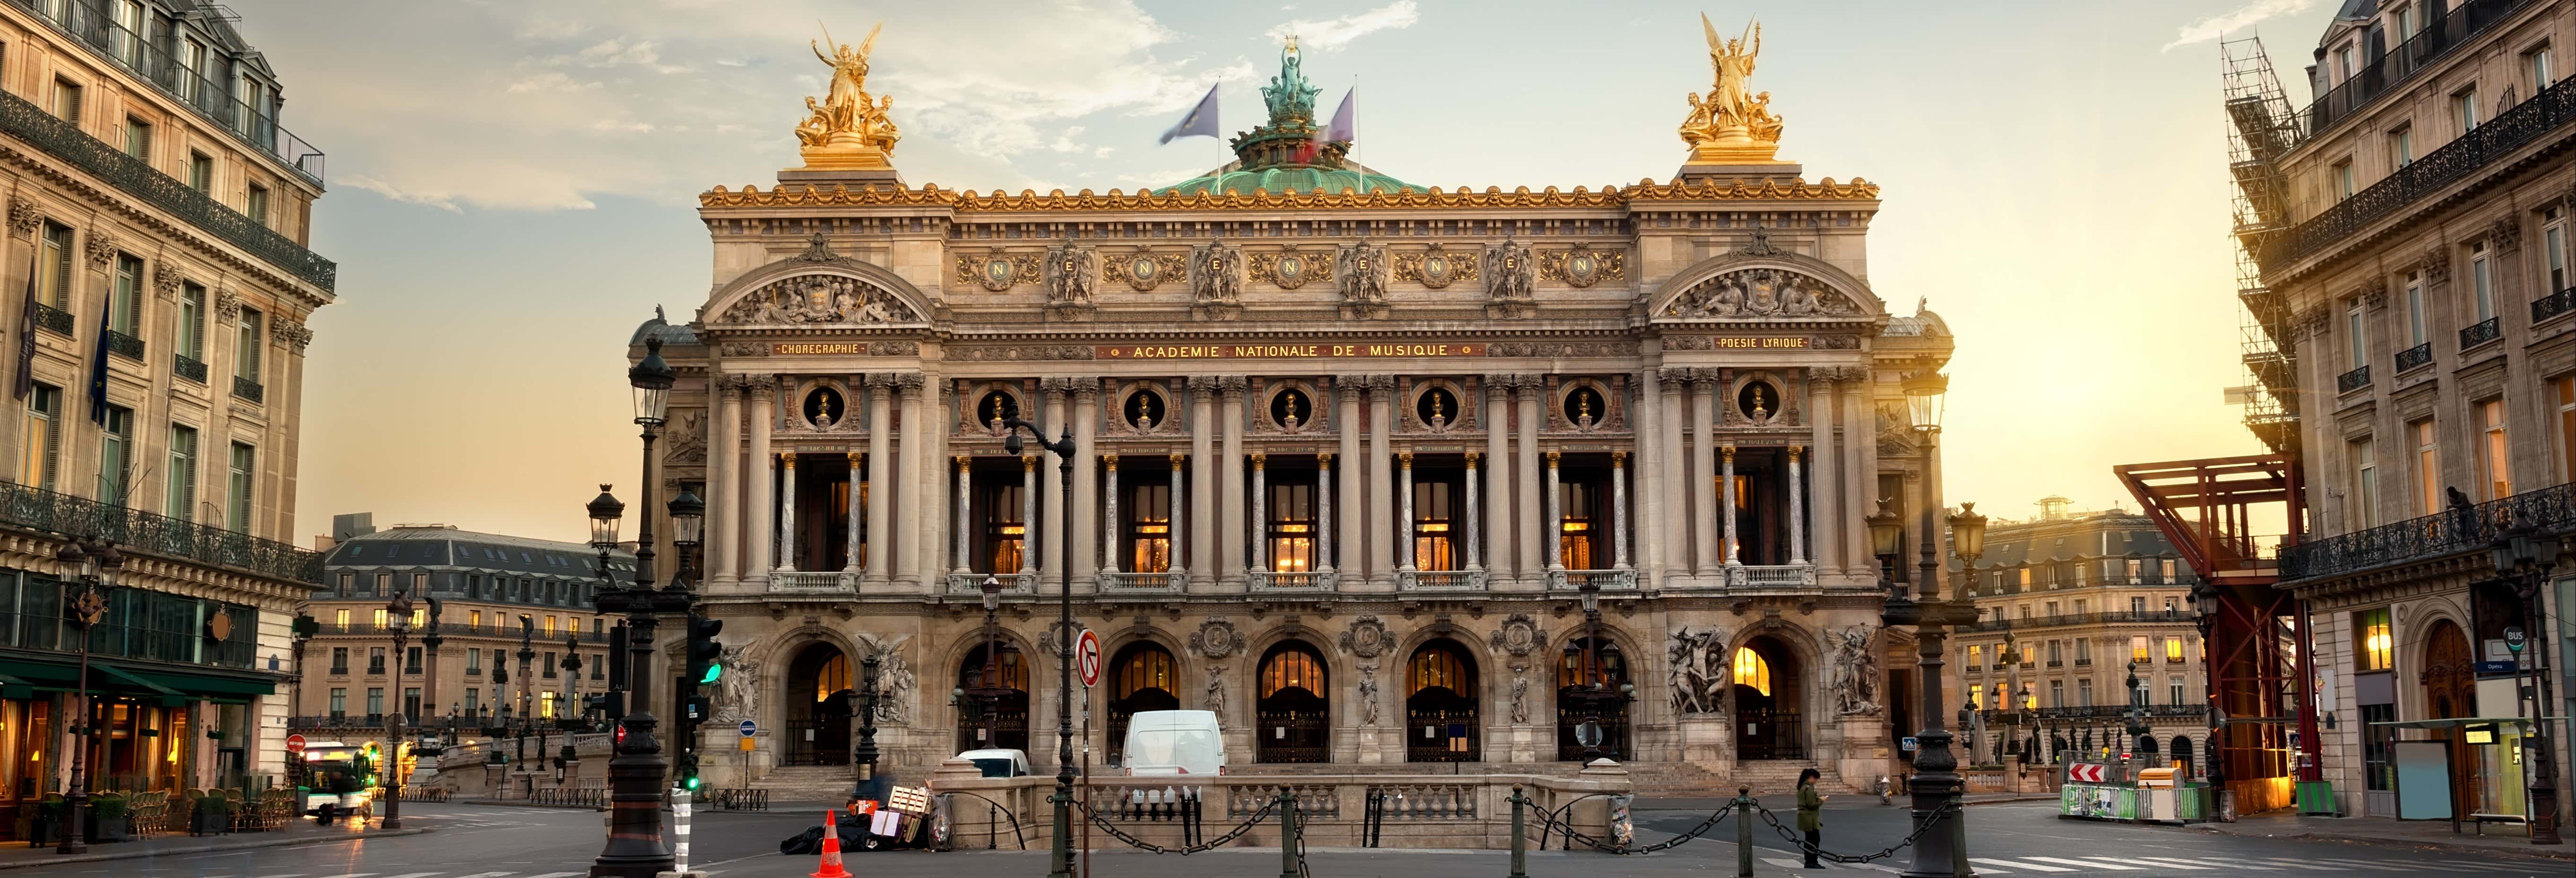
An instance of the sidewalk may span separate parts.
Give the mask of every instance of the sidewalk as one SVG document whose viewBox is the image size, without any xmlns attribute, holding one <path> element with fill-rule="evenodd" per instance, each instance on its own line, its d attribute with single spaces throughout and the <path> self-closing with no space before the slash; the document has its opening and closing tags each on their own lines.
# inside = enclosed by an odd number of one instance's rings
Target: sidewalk
<svg viewBox="0 0 2576 878">
<path fill-rule="evenodd" d="M 148 839 L 114 843 L 91 843 L 87 854 L 63 855 L 55 853 L 53 847 L 33 848 L 22 842 L 0 844 L 0 870 L 55 865 L 237 850 L 323 844 L 421 834 L 429 830 L 418 827 L 399 830 L 359 829 L 343 823 L 323 827 L 308 820 L 298 820 L 277 831 L 192 837 L 184 832 L 158 834 Z"/>
<path fill-rule="evenodd" d="M 2192 824 L 2185 829 L 2241 836 L 2296 837 L 2389 844 L 2428 846 L 2506 854 L 2576 859 L 2576 844 L 2565 841 L 2553 846 L 2534 845 L 2515 829 L 2491 827 L 2483 837 L 2465 824 L 2461 832 L 2454 834 L 2448 821 L 2400 821 L 2384 818 L 2354 818 L 2310 817 L 2284 812 L 2240 817 L 2236 822 Z"/>
</svg>

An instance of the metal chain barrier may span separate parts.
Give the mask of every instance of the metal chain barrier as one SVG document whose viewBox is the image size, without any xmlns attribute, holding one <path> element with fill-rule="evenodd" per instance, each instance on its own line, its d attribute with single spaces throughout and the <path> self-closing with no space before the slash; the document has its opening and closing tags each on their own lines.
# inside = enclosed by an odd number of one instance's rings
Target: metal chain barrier
<svg viewBox="0 0 2576 878">
<path fill-rule="evenodd" d="M 1542 824 L 1542 848 L 1546 832 L 1560 833 L 1570 841 L 1578 841 L 1595 850 L 1622 855 L 1641 855 L 1655 853 L 1692 841 L 1716 827 L 1734 811 L 1736 806 L 1731 802 L 1712 813 L 1699 824 L 1670 839 L 1641 847 L 1630 848 L 1604 842 L 1575 830 L 1569 820 L 1558 818 L 1558 814 L 1570 809 L 1575 802 L 1570 802 L 1554 811 L 1539 808 L 1536 812 Z"/>
<path fill-rule="evenodd" d="M 1120 829 L 1099 812 L 1087 804 L 1078 801 L 1074 803 L 1095 826 L 1116 839 L 1138 849 L 1159 854 L 1171 853 L 1185 855 L 1213 850 L 1227 845 L 1272 815 L 1276 807 L 1276 801 L 1266 799 L 1262 807 L 1240 824 L 1223 835 L 1204 843 L 1174 847 L 1158 845 L 1141 839 Z M 1303 832 L 1299 831 L 1301 845 Z"/>
<path fill-rule="evenodd" d="M 1959 805 L 1950 802 L 1933 812 L 1929 819 L 1920 821 L 1912 833 L 1900 842 L 1875 853 L 1860 855 L 1836 854 L 1818 847 L 1815 851 L 1817 858 L 1840 864 L 1866 863 L 1889 857 L 1914 844 L 1928 831 L 1943 825 L 1943 818 L 1958 813 Z M 1770 809 L 1758 805 L 1754 806 L 1764 821 L 1802 852 L 1806 849 L 1806 841 L 1792 829 L 1781 824 Z"/>
</svg>

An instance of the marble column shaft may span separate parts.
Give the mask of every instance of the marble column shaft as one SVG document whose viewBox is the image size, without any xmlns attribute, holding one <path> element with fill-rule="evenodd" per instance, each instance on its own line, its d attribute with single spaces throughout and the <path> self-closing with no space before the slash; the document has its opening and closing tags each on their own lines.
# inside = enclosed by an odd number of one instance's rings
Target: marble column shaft
<svg viewBox="0 0 2576 878">
<path fill-rule="evenodd" d="M 1391 429 L 1392 420 L 1391 398 L 1393 382 L 1390 376 L 1372 375 L 1367 377 L 1369 401 L 1369 439 L 1368 462 L 1369 524 L 1358 531 L 1366 537 L 1369 579 L 1381 584 L 1391 580 L 1394 560 L 1393 540 L 1394 502 L 1392 495 L 1394 480 Z"/>
<path fill-rule="evenodd" d="M 798 570 L 801 560 L 796 552 L 797 530 L 795 517 L 797 493 L 796 478 L 797 453 L 791 451 L 778 453 L 782 472 L 782 483 L 777 512 L 778 526 L 775 565 L 774 569 L 784 571 Z"/>
<path fill-rule="evenodd" d="M 1787 489 L 1790 565 L 1803 565 L 1808 561 L 1805 549 L 1805 521 L 1804 498 L 1806 491 L 1801 470 L 1801 446 L 1792 445 L 1788 449 Z"/>
<path fill-rule="evenodd" d="M 1483 570 L 1479 520 L 1484 512 L 1479 497 L 1481 475 L 1479 465 L 1480 455 L 1473 450 L 1464 453 L 1465 467 L 1464 483 L 1465 489 L 1464 502 L 1455 518 L 1463 525 L 1466 570 Z"/>
<path fill-rule="evenodd" d="M 870 496 L 864 505 L 865 523 L 864 582 L 881 587 L 891 579 L 890 497 L 885 494 L 894 462 L 891 447 L 895 427 L 892 421 L 894 382 L 890 374 L 874 374 L 867 377 L 867 430 L 866 481 Z"/>
<path fill-rule="evenodd" d="M 1369 572 L 1366 564 L 1367 522 L 1363 505 L 1363 485 L 1368 470 L 1361 449 L 1360 389 L 1357 376 L 1342 376 L 1334 379 L 1336 402 L 1334 424 L 1339 443 L 1339 457 L 1345 469 L 1344 477 L 1337 484 L 1339 516 L 1349 519 L 1337 527 L 1339 548 L 1351 553 L 1338 559 L 1339 569 L 1355 573 L 1354 578 L 1364 579 Z"/>
<path fill-rule="evenodd" d="M 1808 519 L 1813 522 L 1814 548 L 1809 557 L 1827 574 L 1840 573 L 1844 566 L 1838 510 L 1844 505 L 1837 481 L 1838 467 L 1833 459 L 1833 424 L 1836 419 L 1833 378 L 1816 374 L 1819 370 L 1810 370 L 1808 403 L 1805 412 L 1811 424 L 1810 453 L 1813 487 Z"/>
<path fill-rule="evenodd" d="M 1102 492 L 1104 513 L 1101 524 L 1101 570 L 1104 575 L 1117 573 L 1122 569 L 1118 550 L 1119 528 L 1119 456 L 1112 452 L 1100 455 L 1103 471 L 1103 485 Z"/>
<path fill-rule="evenodd" d="M 1023 454 L 1020 460 L 1023 469 L 1022 522 L 1021 546 L 1022 560 L 1021 568 L 1023 573 L 1043 573 L 1045 554 L 1039 551 L 1036 530 L 1040 510 L 1038 466 L 1042 456 L 1036 453 Z"/>
<path fill-rule="evenodd" d="M 752 471 L 747 474 L 747 501 L 744 505 L 748 525 L 744 530 L 745 557 L 741 569 L 746 578 L 765 579 L 770 568 L 775 528 L 773 499 L 774 495 L 775 460 L 771 452 L 771 434 L 775 421 L 776 377 L 763 375 L 751 378 L 745 386 L 751 413 L 747 459 Z"/>
<path fill-rule="evenodd" d="M 955 516 L 954 555 L 951 568 L 953 573 L 962 574 L 970 572 L 971 556 L 970 527 L 970 515 L 972 491 L 971 474 L 971 456 L 958 454 L 954 459 L 955 471 Z"/>
<path fill-rule="evenodd" d="M 1718 501 L 1723 523 L 1723 534 L 1719 550 L 1726 566 L 1737 566 L 1741 564 L 1741 554 L 1737 529 L 1736 510 L 1737 497 L 1734 474 L 1735 446 L 1730 443 L 1720 446 L 1721 471 L 1719 481 L 1721 496 Z"/>
<path fill-rule="evenodd" d="M 1538 436 L 1541 423 L 1540 398 L 1545 388 L 1540 375 L 1519 376 L 1516 409 L 1518 441 L 1518 462 L 1516 467 L 1519 557 L 1519 572 L 1522 577 L 1536 578 L 1546 566 L 1545 555 L 1551 547 L 1541 529 L 1541 465 L 1538 448 Z"/>
<path fill-rule="evenodd" d="M 1620 513 L 1650 523 L 1663 521 L 1663 493 L 1652 488 L 1665 476 L 1664 452 L 1661 446 L 1662 402 L 1657 369 L 1648 368 L 1638 371 L 1638 391 L 1634 406 L 1634 468 L 1646 489 L 1637 494 L 1638 509 L 1630 516 L 1627 502 L 1616 503 Z M 1622 545 L 1630 545 L 1634 565 L 1642 570 L 1641 585 L 1652 587 L 1660 585 L 1664 570 L 1662 535 L 1654 526 L 1636 532 L 1633 541 L 1623 540 Z"/>
<path fill-rule="evenodd" d="M 1513 526 L 1509 455 L 1510 405 L 1508 376 L 1488 376 L 1485 382 L 1485 402 L 1480 412 L 1480 422 L 1486 434 L 1485 464 L 1482 468 L 1488 481 L 1484 494 L 1483 529 L 1489 544 L 1485 557 L 1491 579 L 1507 578 L 1515 572 L 1517 556 L 1513 549 Z"/>
<path fill-rule="evenodd" d="M 742 443 L 743 422 L 741 378 L 724 374 L 713 381 L 718 400 L 709 470 L 708 513 L 711 534 L 707 566 L 710 579 L 728 581 L 740 578 L 741 532 L 744 519 Z"/>
<path fill-rule="evenodd" d="M 1221 493 L 1217 500 L 1219 506 L 1221 582 L 1240 582 L 1246 570 L 1245 521 L 1248 504 L 1246 496 L 1243 439 L 1244 402 L 1248 383 L 1243 376 L 1221 376 L 1219 382 L 1221 399 L 1222 453 L 1219 461 Z"/>
<path fill-rule="evenodd" d="M 1869 374 L 1865 367 L 1847 367 L 1840 389 L 1842 400 L 1842 446 L 1849 502 L 1843 513 L 1843 531 L 1852 534 L 1867 534 L 1867 516 L 1875 513 L 1878 482 L 1875 456 L 1876 444 L 1875 413 L 1871 404 Z M 1847 547 L 1847 568 L 1874 571 L 1878 569 L 1866 540 L 1853 539 Z"/>
<path fill-rule="evenodd" d="M 1214 443 L 1217 420 L 1214 402 L 1217 385 L 1215 376 L 1193 376 L 1187 380 L 1191 398 L 1191 465 L 1190 506 L 1192 513 L 1187 522 L 1191 583 L 1202 586 L 1214 583 L 1219 573 L 1216 545 L 1217 529 L 1216 482 L 1210 477 L 1216 470 Z"/>
<path fill-rule="evenodd" d="M 1170 486 L 1165 537 L 1171 572 L 1186 574 L 1191 562 L 1195 562 L 1195 556 L 1186 557 L 1183 524 L 1186 520 L 1185 510 L 1189 493 L 1185 489 L 1190 480 L 1185 454 L 1174 452 L 1169 454 Z"/>
<path fill-rule="evenodd" d="M 1694 573 L 1702 578 L 1714 575 L 1726 562 L 1719 545 L 1720 512 L 1717 495 L 1717 480 L 1711 471 L 1717 456 L 1714 434 L 1714 376 L 1694 372 L 1692 384 L 1691 412 L 1692 434 L 1690 490 L 1692 518 L 1690 525 L 1694 536 L 1695 554 Z"/>
<path fill-rule="evenodd" d="M 846 508 L 845 521 L 851 524 L 846 528 L 845 563 L 844 572 L 859 572 L 862 561 L 861 530 L 858 523 L 863 521 L 864 510 L 861 498 L 862 479 L 865 455 L 859 452 L 846 452 L 845 491 Z"/>
<path fill-rule="evenodd" d="M 895 521 L 893 569 L 900 580 L 919 588 L 936 572 L 923 550 L 923 542 L 928 474 L 935 471 L 928 465 L 930 458 L 925 453 L 928 442 L 923 402 L 923 378 L 918 372 L 898 375 L 899 406 L 901 421 L 896 477 L 893 481 L 895 508 L 888 513 Z"/>
<path fill-rule="evenodd" d="M 1062 570 L 1063 540 L 1069 536 L 1069 523 L 1065 518 L 1065 505 L 1058 496 L 1064 489 L 1057 460 L 1041 446 L 1033 445 L 1038 470 L 1039 496 L 1035 497 L 1038 519 L 1042 524 L 1037 542 L 1038 562 L 1035 566 L 1044 572 L 1040 589 L 1052 594 L 1070 573 Z M 1069 428 L 1069 379 L 1050 378 L 1040 380 L 1044 403 L 1043 429 L 1050 432 L 1044 438 L 1054 440 Z"/>
<path fill-rule="evenodd" d="M 1266 454 L 1256 452 L 1249 455 L 1250 471 L 1250 534 L 1247 556 L 1250 572 L 1267 571 L 1267 541 Z"/>
<path fill-rule="evenodd" d="M 1559 544 L 1547 552 L 1547 569 L 1552 571 L 1564 569 L 1561 544 L 1563 529 L 1560 465 L 1561 451 L 1549 450 L 1545 455 L 1546 511 L 1542 533 L 1557 538 L 1551 541 Z"/>
<path fill-rule="evenodd" d="M 1667 368 L 1659 370 L 1660 433 L 1653 438 L 1662 451 L 1659 461 L 1663 478 L 1645 482 L 1646 490 L 1664 501 L 1664 514 L 1648 525 L 1660 532 L 1667 577 L 1692 574 L 1695 542 L 1691 525 L 1691 488 L 1697 472 L 1692 455 L 1686 453 L 1684 439 L 1687 423 L 1684 401 L 1690 370 L 1685 368 Z"/>
<path fill-rule="evenodd" d="M 1631 554 L 1629 542 L 1628 481 L 1628 470 L 1625 453 L 1614 451 L 1611 456 L 1613 484 L 1613 526 L 1614 568 L 1625 569 L 1631 566 Z"/>
<path fill-rule="evenodd" d="M 1413 502 L 1412 453 L 1400 452 L 1397 456 L 1398 477 L 1397 486 L 1400 510 L 1397 514 L 1397 529 L 1395 537 L 1397 548 L 1397 569 L 1401 571 L 1411 571 L 1416 569 L 1416 553 L 1413 549 L 1415 512 Z"/>
<path fill-rule="evenodd" d="M 1316 568 L 1317 572 L 1331 572 L 1335 570 L 1334 547 L 1334 512 L 1333 493 L 1335 489 L 1332 466 L 1335 455 L 1328 450 L 1317 454 L 1318 479 L 1314 495 L 1316 499 L 1316 540 L 1315 544 Z"/>
<path fill-rule="evenodd" d="M 1074 401 L 1069 425 L 1074 436 L 1076 459 L 1072 480 L 1074 517 L 1069 526 L 1075 560 L 1067 574 L 1078 582 L 1091 578 L 1102 566 L 1089 557 L 1100 543 L 1100 475 L 1095 454 L 1095 432 L 1100 419 L 1100 379 L 1093 377 L 1070 378 Z"/>
</svg>

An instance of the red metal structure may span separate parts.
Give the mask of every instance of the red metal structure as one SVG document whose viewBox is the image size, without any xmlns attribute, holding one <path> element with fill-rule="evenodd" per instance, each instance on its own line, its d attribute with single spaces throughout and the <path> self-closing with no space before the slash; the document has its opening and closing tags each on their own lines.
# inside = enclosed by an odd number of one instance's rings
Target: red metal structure
<svg viewBox="0 0 2576 878">
<path fill-rule="evenodd" d="M 2290 806 L 2298 781 L 2318 781 L 2316 712 L 2299 708 L 2311 701 L 2305 607 L 2289 593 L 2278 588 L 2277 546 L 2294 545 L 2305 530 L 2301 481 L 2295 459 L 2286 453 L 2115 466 L 2113 470 L 2202 581 L 2195 591 L 2203 637 L 2203 660 L 2211 708 L 2211 779 L 2233 793 L 2237 810 L 2250 813 Z M 2255 530 L 2258 522 L 2283 526 L 2277 545 L 2267 547 Z"/>
</svg>

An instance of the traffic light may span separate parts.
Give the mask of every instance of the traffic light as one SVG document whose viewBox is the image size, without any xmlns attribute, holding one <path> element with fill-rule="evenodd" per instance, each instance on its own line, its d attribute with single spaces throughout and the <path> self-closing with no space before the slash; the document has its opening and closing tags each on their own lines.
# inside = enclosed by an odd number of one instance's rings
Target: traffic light
<svg viewBox="0 0 2576 878">
<path fill-rule="evenodd" d="M 693 696 L 686 697 L 684 705 L 685 717 L 690 724 L 703 723 L 710 718 L 712 711 L 711 699 L 706 696 Z"/>
<path fill-rule="evenodd" d="M 712 685 L 718 682 L 723 672 L 722 659 L 722 646 L 714 639 L 724 626 L 722 621 L 707 618 L 692 611 L 687 618 L 687 635 L 690 678 L 698 685 Z"/>
<path fill-rule="evenodd" d="M 697 755 L 693 752 L 686 752 L 682 754 L 679 774 L 681 787 L 686 790 L 693 791 L 700 789 L 701 782 Z"/>
</svg>

